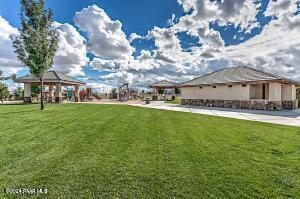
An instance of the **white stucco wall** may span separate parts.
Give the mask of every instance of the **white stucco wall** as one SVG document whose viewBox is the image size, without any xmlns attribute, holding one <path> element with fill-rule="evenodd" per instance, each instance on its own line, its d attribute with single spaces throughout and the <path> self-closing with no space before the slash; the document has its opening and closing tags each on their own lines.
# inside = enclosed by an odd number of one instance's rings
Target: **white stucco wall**
<svg viewBox="0 0 300 199">
<path fill-rule="evenodd" d="M 282 89 L 281 87 L 282 91 L 281 89 L 282 100 L 287 101 L 291 101 L 296 100 L 296 89 L 295 85 L 286 85 L 282 84 Z"/>
<path fill-rule="evenodd" d="M 249 100 L 249 94 L 250 94 L 249 90 L 250 86 L 248 84 L 246 87 L 242 87 L 241 83 L 238 85 L 232 85 L 232 87 L 228 87 L 228 85 L 224 85 L 216 86 L 216 88 L 213 88 L 213 86 L 203 86 L 200 90 L 199 86 L 195 87 L 183 87 L 181 90 L 182 99 L 204 99 L 225 100 Z"/>
<path fill-rule="evenodd" d="M 271 82 L 273 83 L 269 83 L 269 100 L 272 101 L 280 101 L 282 100 L 281 95 L 281 90 L 282 84 L 280 83 L 275 83 Z"/>
<path fill-rule="evenodd" d="M 246 88 L 241 86 L 243 85 L 239 84 L 237 85 L 232 85 L 232 87 L 228 87 L 228 85 L 220 85 L 215 88 L 212 86 L 204 86 L 200 90 L 199 86 L 193 87 L 185 87 L 181 88 L 182 99 L 202 99 L 225 100 L 241 100 L 258 99 L 262 99 L 262 85 L 252 85 L 251 90 L 249 83 Z M 296 100 L 296 89 L 295 85 L 285 85 L 280 83 L 272 82 L 266 85 L 266 99 L 272 101 L 279 101 L 283 100 L 288 101 Z"/>
<path fill-rule="evenodd" d="M 250 86 L 250 99 L 263 99 L 263 84 L 253 84 L 251 85 Z M 265 99 L 268 100 L 269 98 L 269 84 L 265 84 Z"/>
<path fill-rule="evenodd" d="M 253 84 L 255 85 L 250 85 L 250 99 L 262 99 L 263 97 L 263 85 L 261 84 Z"/>
</svg>

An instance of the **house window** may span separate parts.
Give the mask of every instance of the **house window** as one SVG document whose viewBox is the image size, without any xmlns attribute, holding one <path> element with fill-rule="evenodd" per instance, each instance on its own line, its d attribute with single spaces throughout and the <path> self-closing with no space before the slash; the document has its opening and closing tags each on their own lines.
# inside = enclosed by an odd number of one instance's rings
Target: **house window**
<svg viewBox="0 0 300 199">
<path fill-rule="evenodd" d="M 247 85 L 246 84 L 242 84 L 242 87 L 247 87 Z"/>
<path fill-rule="evenodd" d="M 233 87 L 231 86 L 233 85 L 228 85 L 229 88 Z"/>
<path fill-rule="evenodd" d="M 216 86 L 213 86 L 213 88 L 216 88 Z"/>
</svg>

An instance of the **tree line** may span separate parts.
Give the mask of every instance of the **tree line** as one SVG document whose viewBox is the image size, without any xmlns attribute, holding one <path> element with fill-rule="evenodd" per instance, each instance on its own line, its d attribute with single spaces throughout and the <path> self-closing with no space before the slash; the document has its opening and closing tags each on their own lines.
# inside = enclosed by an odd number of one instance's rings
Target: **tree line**
<svg viewBox="0 0 300 199">
<path fill-rule="evenodd" d="M 13 100 L 19 101 L 24 100 L 24 90 L 22 87 L 18 87 L 12 91 L 9 91 L 9 89 L 7 85 L 5 83 L 1 82 L 0 83 L 0 102 L 3 103 L 4 101 Z M 36 97 L 38 102 L 40 98 L 40 87 L 36 85 L 32 85 L 31 88 L 31 97 Z"/>
</svg>

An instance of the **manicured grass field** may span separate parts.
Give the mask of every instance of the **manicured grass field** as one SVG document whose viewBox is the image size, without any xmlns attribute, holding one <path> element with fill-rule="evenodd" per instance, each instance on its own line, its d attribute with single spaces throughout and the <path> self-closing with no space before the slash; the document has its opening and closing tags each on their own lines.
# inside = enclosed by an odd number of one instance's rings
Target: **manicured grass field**
<svg viewBox="0 0 300 199">
<path fill-rule="evenodd" d="M 175 98 L 175 100 L 167 101 L 166 102 L 166 103 L 173 104 L 181 104 L 181 98 Z"/>
<path fill-rule="evenodd" d="M 48 198 L 213 198 L 300 198 L 300 128 L 245 121 L 193 114 L 117 105 L 63 104 L 61 105 L 47 105 L 46 111 L 39 111 L 39 105 L 0 105 L 0 198 L 15 197 L 4 193 L 4 188 L 48 188 Z"/>
</svg>

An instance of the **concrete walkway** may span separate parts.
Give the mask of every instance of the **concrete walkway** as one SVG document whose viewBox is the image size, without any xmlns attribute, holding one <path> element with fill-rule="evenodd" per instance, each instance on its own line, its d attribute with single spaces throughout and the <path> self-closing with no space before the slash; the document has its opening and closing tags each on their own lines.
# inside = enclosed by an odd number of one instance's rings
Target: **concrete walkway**
<svg viewBox="0 0 300 199">
<path fill-rule="evenodd" d="M 192 106 L 178 105 L 168 104 L 161 101 L 157 101 L 147 105 L 145 104 L 131 104 L 129 105 L 148 108 L 168 110 L 175 111 L 188 112 L 197 114 L 201 114 L 217 116 L 247 120 L 278 124 L 285 125 L 300 127 L 300 108 L 292 111 L 287 110 L 279 111 L 263 111 L 257 110 L 235 109 L 222 108 L 208 107 L 202 107 Z"/>
</svg>

